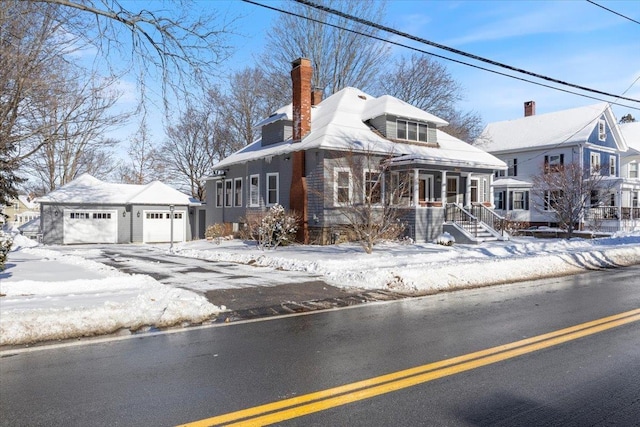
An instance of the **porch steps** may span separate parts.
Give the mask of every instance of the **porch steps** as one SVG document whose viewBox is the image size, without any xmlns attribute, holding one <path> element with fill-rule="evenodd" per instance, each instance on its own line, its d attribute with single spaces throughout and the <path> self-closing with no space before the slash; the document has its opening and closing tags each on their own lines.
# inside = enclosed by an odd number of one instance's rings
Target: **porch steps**
<svg viewBox="0 0 640 427">
<path fill-rule="evenodd" d="M 471 221 L 455 221 L 445 224 L 444 230 L 447 231 L 454 236 L 459 243 L 476 244 L 489 241 L 495 241 L 500 240 L 492 233 L 480 222 L 477 226 L 477 231 L 475 237 L 472 231 L 475 226 Z M 448 231 L 447 228 L 451 228 Z M 451 229 L 452 227 L 455 231 Z"/>
</svg>

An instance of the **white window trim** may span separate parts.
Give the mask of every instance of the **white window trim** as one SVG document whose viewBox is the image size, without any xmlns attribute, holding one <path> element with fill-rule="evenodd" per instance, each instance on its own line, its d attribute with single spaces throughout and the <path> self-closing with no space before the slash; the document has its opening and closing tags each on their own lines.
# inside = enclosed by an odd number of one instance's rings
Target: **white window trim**
<svg viewBox="0 0 640 427">
<path fill-rule="evenodd" d="M 249 196 L 249 207 L 259 207 L 260 203 L 260 174 L 254 174 L 249 176 L 249 182 L 248 186 Z M 257 181 L 255 187 L 251 184 L 255 177 Z M 254 193 L 256 198 L 254 200 Z M 254 192 L 254 187 L 255 188 L 255 194 Z"/>
<path fill-rule="evenodd" d="M 518 210 L 520 211 L 524 211 L 526 206 L 526 191 L 524 190 L 514 190 L 512 193 L 513 197 L 512 202 L 514 211 Z M 516 208 L 516 201 L 520 202 L 522 203 L 522 207 L 518 208 Z M 522 199 L 520 200 L 516 200 L 516 194 L 522 195 Z"/>
<path fill-rule="evenodd" d="M 265 199 L 266 203 L 266 206 L 272 206 L 278 204 L 279 204 L 279 173 L 267 173 L 266 176 L 266 180 L 265 184 L 266 188 L 266 195 Z M 270 190 L 269 186 L 270 180 L 269 178 L 273 176 L 277 177 L 276 178 L 275 196 L 276 200 L 274 204 L 269 201 L 270 197 Z"/>
<path fill-rule="evenodd" d="M 606 141 L 606 122 L 603 118 L 598 121 L 598 137 L 599 141 Z"/>
<path fill-rule="evenodd" d="M 334 168 L 334 198 L 333 196 L 334 202 L 334 206 L 343 206 L 348 205 L 348 203 L 352 202 L 353 198 L 353 192 L 352 173 L 350 168 L 342 167 L 344 168 Z M 338 201 L 338 175 L 342 172 L 347 172 L 349 176 L 348 191 L 348 202 L 344 203 Z"/>
<path fill-rule="evenodd" d="M 243 183 L 243 179 L 240 177 L 241 178 L 236 178 L 234 179 L 233 188 L 233 203 L 234 207 L 242 207 L 243 205 L 243 191 L 242 187 Z M 240 188 L 239 195 L 238 196 L 237 186 L 238 181 L 240 184 Z M 239 201 L 236 197 L 239 196 Z"/>
<path fill-rule="evenodd" d="M 590 173 L 593 174 L 599 173 L 600 165 L 601 165 L 600 160 L 601 160 L 600 155 L 600 153 L 592 152 L 590 154 Z"/>
<path fill-rule="evenodd" d="M 428 123 L 419 122 L 411 120 L 401 119 L 396 119 L 396 139 L 411 141 L 421 142 L 425 143 L 429 143 L 429 130 L 430 128 Z M 398 137 L 398 122 L 404 122 L 406 125 L 405 131 L 406 133 L 405 138 Z M 416 124 L 416 139 L 410 139 L 409 137 L 409 124 Z M 420 126 L 424 126 L 426 128 L 425 135 L 425 141 L 420 140 Z"/>
<path fill-rule="evenodd" d="M 610 176 L 614 176 L 616 175 L 617 167 L 617 160 L 616 156 L 612 155 L 611 155 L 609 159 L 609 174 Z"/>
<path fill-rule="evenodd" d="M 215 199 L 216 207 L 223 207 L 224 205 L 224 181 L 222 180 L 217 180 L 216 183 L 216 190 Z M 218 190 L 220 190 L 220 196 L 218 199 Z"/>
<path fill-rule="evenodd" d="M 636 162 L 630 162 L 628 166 L 628 177 L 631 178 L 638 178 L 640 170 L 639 171 L 638 163 Z M 632 173 L 636 174 L 634 175 L 636 176 L 632 176 Z"/>
<path fill-rule="evenodd" d="M 225 181 L 223 197 L 224 197 L 224 206 L 227 207 L 232 207 L 233 205 L 233 181 L 234 180 L 230 179 L 225 180 Z"/>
<path fill-rule="evenodd" d="M 365 200 L 367 196 L 367 173 L 372 174 L 378 174 L 378 188 L 380 199 L 377 203 L 372 203 L 372 205 L 382 205 L 382 196 L 383 184 L 384 176 L 380 170 L 372 169 L 365 169 L 363 172 L 363 176 L 362 178 L 365 185 L 363 185 L 362 194 L 363 200 Z"/>
</svg>

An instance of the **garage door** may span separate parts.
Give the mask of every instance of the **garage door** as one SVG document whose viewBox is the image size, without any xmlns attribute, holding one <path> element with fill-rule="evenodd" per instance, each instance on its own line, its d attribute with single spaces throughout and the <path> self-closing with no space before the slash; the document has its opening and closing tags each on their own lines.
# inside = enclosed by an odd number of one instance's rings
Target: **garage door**
<svg viewBox="0 0 640 427">
<path fill-rule="evenodd" d="M 154 210 L 152 211 L 144 211 L 143 230 L 143 242 L 148 243 L 167 242 L 171 242 L 171 214 L 169 210 Z M 185 219 L 182 211 L 175 211 L 173 223 L 173 242 L 182 242 L 185 238 Z"/>
<path fill-rule="evenodd" d="M 117 243 L 117 210 L 76 210 L 64 209 L 63 232 L 63 244 L 100 243 Z"/>
</svg>

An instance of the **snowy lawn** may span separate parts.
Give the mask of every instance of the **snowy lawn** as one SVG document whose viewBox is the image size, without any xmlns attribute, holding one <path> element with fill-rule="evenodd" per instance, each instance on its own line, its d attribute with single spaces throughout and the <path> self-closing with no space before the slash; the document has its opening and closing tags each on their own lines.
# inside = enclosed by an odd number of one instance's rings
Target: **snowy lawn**
<svg viewBox="0 0 640 427">
<path fill-rule="evenodd" d="M 197 241 L 176 245 L 175 252 L 177 256 L 250 264 L 284 270 L 293 278 L 309 273 L 322 276 L 327 283 L 337 286 L 425 293 L 579 273 L 586 270 L 619 267 L 640 263 L 640 232 L 593 240 L 516 238 L 508 242 L 491 242 L 476 246 L 461 245 L 445 246 L 433 244 L 388 244 L 377 246 L 373 254 L 367 256 L 358 245 L 344 244 L 329 246 L 298 246 L 280 247 L 276 250 L 260 251 L 252 242 L 224 241 L 219 245 L 206 241 Z M 0 345 L 24 344 L 38 341 L 62 339 L 111 333 L 149 327 L 160 327 L 201 322 L 225 309 L 211 304 L 198 293 L 162 284 L 146 275 L 129 275 L 77 255 L 66 255 L 41 247 L 32 247 L 32 242 L 19 236 L 9 257 L 7 270 L 0 275 Z"/>
</svg>

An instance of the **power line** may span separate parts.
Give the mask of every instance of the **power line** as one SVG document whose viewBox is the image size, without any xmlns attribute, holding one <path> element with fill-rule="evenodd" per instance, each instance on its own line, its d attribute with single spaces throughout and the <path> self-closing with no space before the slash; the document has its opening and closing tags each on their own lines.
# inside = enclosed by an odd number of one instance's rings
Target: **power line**
<svg viewBox="0 0 640 427">
<path fill-rule="evenodd" d="M 640 21 L 638 21 L 634 19 L 615 11 L 595 2 L 591 0 L 586 0 L 587 2 L 592 4 L 603 9 L 621 17 L 637 24 L 640 24 Z"/>
<path fill-rule="evenodd" d="M 620 96 L 594 89 L 567 82 L 529 71 L 463 51 L 434 42 L 370 21 L 324 6 L 317 4 L 307 0 L 293 0 L 299 3 L 314 8 L 318 10 L 338 16 L 389 33 L 425 44 L 453 53 L 496 66 L 544 80 L 571 87 L 585 91 L 629 101 L 640 103 L 640 100 Z"/>
<path fill-rule="evenodd" d="M 584 94 L 538 82 L 498 71 L 441 55 L 418 48 L 370 34 L 365 33 L 302 15 L 275 7 L 259 3 L 252 0 L 241 0 L 244 2 L 277 12 L 304 19 L 345 31 L 408 49 L 438 58 L 502 76 L 529 83 L 555 90 L 586 98 L 604 102 L 609 102 L 614 105 L 616 105 L 634 110 L 640 110 L 640 108 L 635 107 Z M 619 95 L 608 95 L 617 99 Z"/>
</svg>

